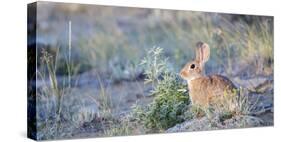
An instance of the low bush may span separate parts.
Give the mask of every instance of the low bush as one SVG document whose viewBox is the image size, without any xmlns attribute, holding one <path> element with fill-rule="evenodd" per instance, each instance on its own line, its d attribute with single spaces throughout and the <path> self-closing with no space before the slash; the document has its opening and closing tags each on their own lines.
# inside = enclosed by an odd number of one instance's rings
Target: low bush
<svg viewBox="0 0 281 142">
<path fill-rule="evenodd" d="M 188 94 L 184 91 L 186 87 L 181 81 L 178 75 L 168 70 L 167 63 L 166 64 L 167 59 L 164 59 L 162 55 L 162 49 L 158 47 L 157 48 L 153 48 L 147 52 L 148 54 L 142 62 L 142 65 L 146 68 L 145 74 L 147 77 L 147 81 L 153 82 L 153 89 L 150 93 L 155 97 L 152 103 L 145 107 L 137 106 L 134 111 L 134 115 L 135 114 L 138 121 L 144 125 L 149 131 L 156 132 L 164 130 L 184 121 L 185 119 L 185 112 L 187 111 L 189 103 L 189 99 Z M 161 65 L 157 65 L 158 62 Z"/>
</svg>

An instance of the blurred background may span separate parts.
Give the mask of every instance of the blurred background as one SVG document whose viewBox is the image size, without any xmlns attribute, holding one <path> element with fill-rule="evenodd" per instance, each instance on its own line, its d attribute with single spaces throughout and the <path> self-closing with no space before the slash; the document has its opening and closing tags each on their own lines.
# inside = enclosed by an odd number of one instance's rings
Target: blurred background
<svg viewBox="0 0 281 142">
<path fill-rule="evenodd" d="M 63 50 L 68 47 L 68 22 L 72 21 L 72 59 L 79 73 L 86 72 L 93 69 L 98 71 L 103 74 L 117 78 L 130 78 L 126 75 L 134 76 L 130 69 L 138 65 L 146 49 L 154 46 L 158 46 L 164 49 L 166 55 L 169 59 L 174 70 L 177 71 L 188 61 L 194 57 L 195 42 L 203 41 L 209 44 L 211 48 L 211 58 L 207 65 L 206 73 L 225 73 L 234 76 L 241 72 L 247 76 L 253 76 L 272 73 L 269 68 L 272 68 L 273 62 L 273 17 L 245 15 L 235 15 L 227 14 L 163 10 L 155 9 L 128 8 L 85 5 L 73 4 L 41 3 L 38 5 L 37 26 L 37 41 L 40 47 L 41 45 L 51 50 L 55 50 L 59 47 Z M 58 67 L 58 74 L 63 75 L 65 74 L 63 65 Z"/>
</svg>

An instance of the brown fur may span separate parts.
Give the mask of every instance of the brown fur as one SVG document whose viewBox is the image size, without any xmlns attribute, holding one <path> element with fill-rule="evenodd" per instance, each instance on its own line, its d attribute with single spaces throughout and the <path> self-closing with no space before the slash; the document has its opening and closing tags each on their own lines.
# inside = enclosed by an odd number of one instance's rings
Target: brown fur
<svg viewBox="0 0 281 142">
<path fill-rule="evenodd" d="M 197 42 L 196 56 L 195 60 L 188 63 L 185 66 L 181 71 L 180 73 L 181 77 L 187 80 L 188 82 L 188 87 L 191 100 L 193 105 L 198 105 L 203 107 L 207 107 L 211 105 L 231 105 L 232 107 L 232 104 L 224 104 L 227 103 L 232 103 L 233 98 L 236 96 L 236 88 L 234 84 L 227 78 L 223 76 L 219 75 L 215 75 L 207 76 L 204 75 L 204 66 L 205 62 L 207 62 L 209 58 L 210 52 L 209 46 L 205 43 L 201 42 Z"/>
<path fill-rule="evenodd" d="M 198 78 L 190 81 L 189 84 L 188 89 L 189 87 L 189 93 L 193 104 L 199 105 L 205 107 L 207 107 L 212 104 L 221 103 L 217 101 L 219 101 L 224 98 L 226 98 L 228 97 L 223 95 L 227 95 L 229 96 L 233 95 L 233 89 L 235 89 L 236 88 L 232 82 L 230 80 L 223 76 L 217 75 L 213 75 L 211 76 L 207 76 Z"/>
</svg>

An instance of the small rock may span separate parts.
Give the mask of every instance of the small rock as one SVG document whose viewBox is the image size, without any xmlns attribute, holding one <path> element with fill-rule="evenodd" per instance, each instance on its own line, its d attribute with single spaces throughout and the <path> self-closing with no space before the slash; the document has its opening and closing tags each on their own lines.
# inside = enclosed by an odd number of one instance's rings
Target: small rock
<svg viewBox="0 0 281 142">
<path fill-rule="evenodd" d="M 171 133 L 176 132 L 193 131 L 207 130 L 211 130 L 212 128 L 211 129 L 211 124 L 207 117 L 203 117 L 199 119 L 189 120 L 184 122 L 166 130 L 166 132 Z"/>
</svg>

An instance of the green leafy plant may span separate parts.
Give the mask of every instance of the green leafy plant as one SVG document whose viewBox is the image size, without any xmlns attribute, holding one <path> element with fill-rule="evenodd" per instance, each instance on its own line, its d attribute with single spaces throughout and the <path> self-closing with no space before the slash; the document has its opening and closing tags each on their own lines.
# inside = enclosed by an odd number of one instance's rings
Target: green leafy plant
<svg viewBox="0 0 281 142">
<path fill-rule="evenodd" d="M 180 91 L 187 87 L 179 80 L 178 75 L 168 70 L 167 63 L 168 59 L 163 57 L 162 53 L 163 49 L 158 47 L 155 47 L 147 52 L 147 56 L 143 59 L 141 64 L 145 67 L 146 82 L 153 82 L 154 89 L 152 90 L 151 94 L 155 95 L 153 102 L 146 107 L 142 108 L 138 106 L 134 110 L 137 120 L 141 123 L 150 131 L 155 132 L 164 130 L 184 121 L 184 114 L 188 107 L 189 103 L 189 99 L 188 94 L 184 91 Z"/>
<path fill-rule="evenodd" d="M 168 58 L 164 58 L 163 53 L 163 49 L 159 47 L 155 47 L 155 46 L 149 50 L 147 50 L 147 54 L 146 55 L 143 59 L 140 64 L 144 69 L 144 73 L 146 76 L 145 80 L 147 81 L 144 83 L 148 83 L 152 82 L 154 86 L 154 84 L 160 81 L 159 78 L 160 75 L 165 72 L 168 72 L 167 63 Z"/>
</svg>

